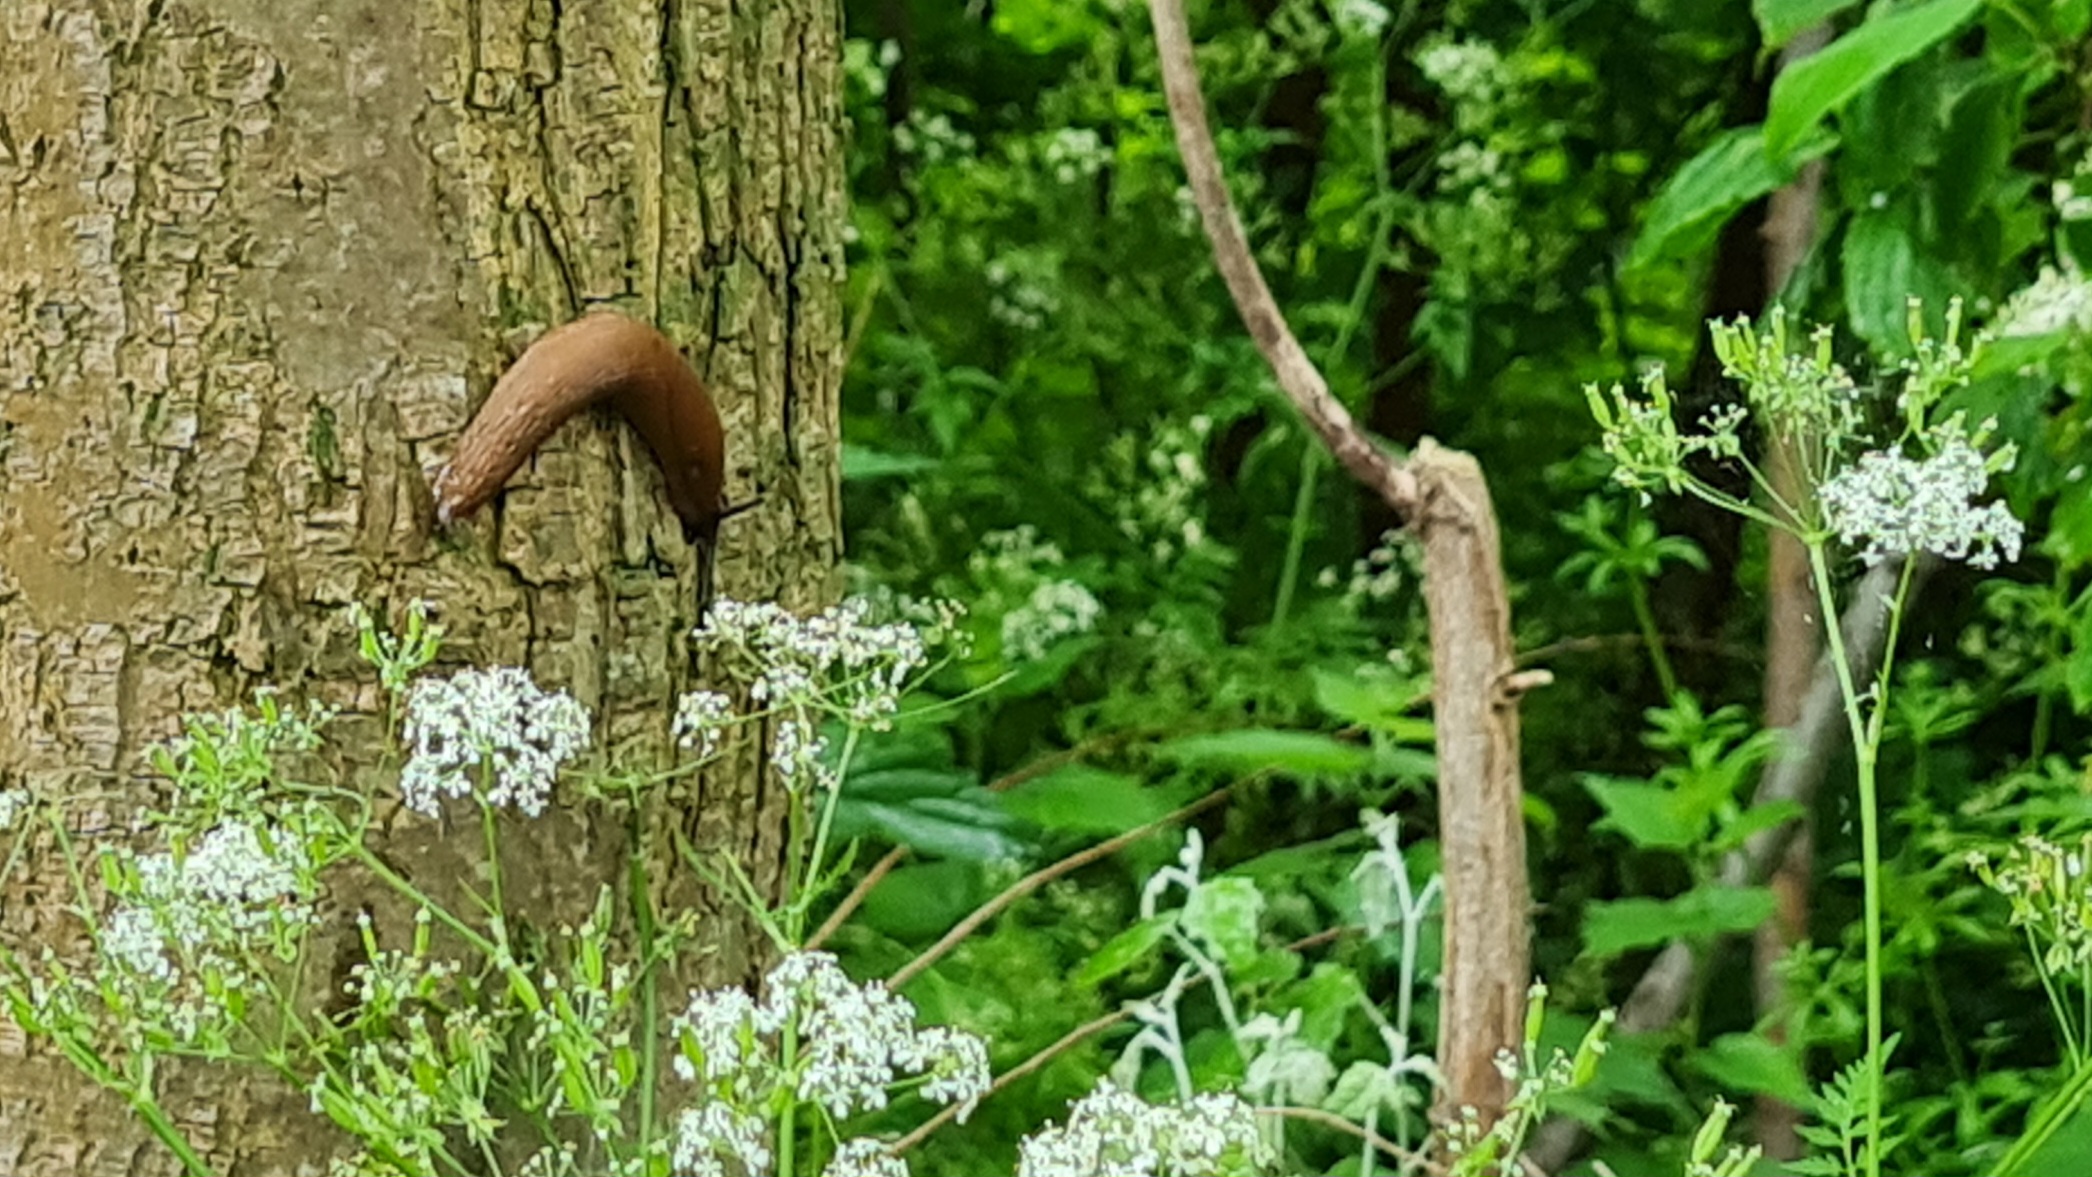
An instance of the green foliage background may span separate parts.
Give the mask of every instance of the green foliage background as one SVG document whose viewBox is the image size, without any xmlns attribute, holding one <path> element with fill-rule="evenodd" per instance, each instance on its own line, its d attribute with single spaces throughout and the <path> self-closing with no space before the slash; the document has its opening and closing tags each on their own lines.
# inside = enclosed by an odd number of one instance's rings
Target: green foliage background
<svg viewBox="0 0 2092 1177">
<path fill-rule="evenodd" d="M 1715 954 L 1682 1026 L 1621 1041 L 1570 1110 L 1598 1130 L 1596 1159 L 1623 1176 L 1673 1171 L 1708 1103 L 1763 1094 L 1798 1102 L 1854 1058 L 1859 960 L 1851 789 L 1835 771 L 1817 811 L 1810 940 L 1786 969 L 1788 1039 L 1772 1045 L 1754 1008 L 1741 932 L 1770 911 L 1766 892 L 1716 887 L 1714 862 L 1769 815 L 1744 809 L 1771 744 L 1758 729 L 1764 621 L 1761 539 L 1696 511 L 1637 503 L 1606 485 L 1581 387 L 1666 364 L 1695 416 L 1728 395 L 1705 355 L 1704 318 L 1759 313 L 1773 300 L 1836 329 L 1841 358 L 1866 373 L 1906 351 L 1909 297 L 1937 322 L 1952 296 L 2003 333 L 1957 406 L 1997 419 L 2022 456 L 2003 489 L 2039 544 L 1996 574 L 1947 571 L 1918 600 L 1885 756 L 1890 990 L 1903 1173 L 1985 1173 L 2056 1078 L 2057 1044 L 2025 945 L 1963 856 L 2027 832 L 2067 841 L 2092 827 L 2083 716 L 2092 686 L 2092 479 L 2083 478 L 2091 304 L 2036 313 L 2036 295 L 2069 288 L 2092 249 L 2092 0 L 1757 0 L 1752 6 L 1665 0 L 1219 0 L 1191 6 L 1200 64 L 1235 192 L 1281 305 L 1343 400 L 1399 449 L 1427 433 L 1481 458 L 1497 498 L 1520 644 L 1557 678 L 1524 702 L 1537 950 L 1568 1042 L 1677 934 Z M 860 968 L 888 972 L 1031 863 L 1153 820 L 1218 783 L 1235 783 L 1228 804 L 1201 815 L 1209 873 L 1250 880 L 1263 899 L 1242 972 L 1264 1009 L 1303 1011 L 1316 1043 L 1340 1059 L 1376 1045 L 1348 999 L 1386 1001 L 1405 975 L 1386 936 L 1299 942 L 1358 922 L 1359 809 L 1400 815 L 1420 880 L 1432 863 L 1427 663 L 1413 557 L 1290 417 L 1228 303 L 1183 190 L 1143 5 L 1124 0 L 849 0 L 852 241 L 845 471 L 854 570 L 870 585 L 973 602 L 978 654 L 941 684 L 967 704 L 917 720 L 868 751 L 851 783 L 856 830 L 916 847 L 837 942 Z M 1153 838 L 1046 889 L 909 988 L 926 1015 L 985 1031 L 1006 1067 L 1161 981 L 1162 965 L 1121 943 L 1141 881 L 1173 854 Z M 1108 1034 L 1062 1055 L 923 1152 L 919 1171 L 1006 1172 L 1009 1142 L 1086 1089 L 1124 1042 Z M 1813 247 L 1783 290 L 1765 289 L 1764 198 L 1813 160 L 1826 168 Z M 1066 582 L 1095 600 L 1095 623 L 1036 640 L 1026 622 Z M 1299 1171 L 1355 1172 L 1349 1143 L 1301 1129 L 1288 1137 Z M 1688 697 L 1668 707 L 1638 633 L 1640 606 L 1667 639 Z M 1204 1082 L 1238 1078 L 1242 1062 L 1217 1030 L 1191 1048 Z M 1780 47 L 1827 20 L 1830 48 L 1777 72 Z"/>
</svg>

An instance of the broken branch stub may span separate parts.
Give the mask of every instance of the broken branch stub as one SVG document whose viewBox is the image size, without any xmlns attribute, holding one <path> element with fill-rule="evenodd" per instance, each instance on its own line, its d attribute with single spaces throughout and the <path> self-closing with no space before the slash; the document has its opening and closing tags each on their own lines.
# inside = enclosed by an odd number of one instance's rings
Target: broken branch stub
<svg viewBox="0 0 2092 1177">
<path fill-rule="evenodd" d="M 1292 334 L 1253 257 L 1214 148 L 1181 0 L 1149 0 L 1171 119 L 1194 199 L 1220 272 L 1241 317 L 1285 396 L 1342 467 L 1396 510 L 1423 542 L 1425 594 L 1430 621 L 1446 905 L 1444 995 L 1437 1059 L 1443 1082 L 1437 1105 L 1440 1116 L 1473 1106 L 1484 1129 L 1499 1117 L 1508 1091 L 1495 1055 L 1522 1045 L 1525 993 L 1530 983 L 1529 909 L 1509 613 L 1494 512 L 1478 462 L 1426 440 L 1409 463 L 1398 462 L 1357 424 Z"/>
</svg>

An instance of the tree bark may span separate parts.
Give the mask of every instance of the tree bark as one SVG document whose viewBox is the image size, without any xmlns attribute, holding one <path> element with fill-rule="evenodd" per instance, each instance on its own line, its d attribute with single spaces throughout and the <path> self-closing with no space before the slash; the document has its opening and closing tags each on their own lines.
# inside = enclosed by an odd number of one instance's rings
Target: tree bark
<svg viewBox="0 0 2092 1177">
<path fill-rule="evenodd" d="M 262 684 L 343 708 L 335 742 L 351 774 L 380 737 L 381 701 L 342 610 L 358 600 L 382 615 L 426 597 L 449 630 L 445 661 L 522 665 L 591 708 L 599 745 L 627 764 L 662 751 L 675 695 L 701 677 L 684 651 L 705 575 L 727 596 L 812 606 L 838 588 L 841 202 L 840 21 L 833 0 L 776 0 L 752 10 L 725 0 L 439 0 L 404 6 L 384 0 L 11 0 L 0 8 L 0 671 L 0 784 L 76 802 L 75 826 L 126 828 L 156 787 L 141 759 L 185 711 L 241 706 Z M 659 324 L 712 385 L 728 426 L 727 500 L 758 503 L 726 524 L 709 573 L 682 536 L 644 443 L 607 414 L 565 426 L 488 513 L 447 532 L 434 528 L 427 481 L 502 368 L 539 332 L 600 304 Z M 0 1017 L 0 1172 L 21 1176 L 174 1171 L 121 1110 Z M 220 1173 L 321 1172 L 332 1141 L 302 1100 L 230 1071 L 182 1068 L 186 1129 Z M 778 877 L 782 802 L 751 747 L 698 785 L 685 824 L 701 846 L 733 852 L 760 885 Z M 81 934 L 53 847 L 38 844 L 0 888 L 0 936 L 76 952 Z M 554 814 L 522 834 L 509 869 L 551 903 L 593 892 L 604 862 L 579 817 Z M 457 868 L 430 826 L 413 824 L 391 854 L 432 877 Z M 745 974 L 761 948 L 723 919 L 713 976 Z"/>
</svg>

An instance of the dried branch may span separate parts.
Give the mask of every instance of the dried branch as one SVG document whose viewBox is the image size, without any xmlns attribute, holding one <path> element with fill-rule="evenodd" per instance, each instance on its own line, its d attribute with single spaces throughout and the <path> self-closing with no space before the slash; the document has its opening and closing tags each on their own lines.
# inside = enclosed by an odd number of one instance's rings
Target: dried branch
<svg viewBox="0 0 2092 1177">
<path fill-rule="evenodd" d="M 1150 9 L 1175 137 L 1216 263 L 1247 328 L 1283 391 L 1338 462 L 1406 519 L 1413 520 L 1421 505 L 1417 478 L 1367 437 L 1328 386 L 1289 328 L 1251 252 L 1242 223 L 1229 194 L 1206 117 L 1205 105 L 1181 0 L 1150 0 Z"/>
<path fill-rule="evenodd" d="M 1233 789 L 1229 785 L 1160 818 L 1053 863 L 1025 877 L 985 903 L 963 919 L 934 944 L 890 977 L 887 982 L 889 988 L 898 990 L 949 952 L 974 931 L 1012 903 L 1051 881 L 1108 856 L 1161 829 L 1189 818 L 1226 800 Z"/>
<path fill-rule="evenodd" d="M 1079 1043 L 1131 1018 L 1133 1011 L 1129 1008 L 1097 1018 L 1076 1028 L 1015 1067 L 996 1078 L 982 1097 L 984 1101 Z M 960 1105 L 950 1104 L 941 1109 L 938 1114 L 888 1147 L 890 1155 L 898 1156 L 919 1144 L 944 1125 L 959 1116 Z"/>
<path fill-rule="evenodd" d="M 1397 463 L 1359 428 L 1292 335 L 1251 253 L 1213 144 L 1181 0 L 1149 0 L 1174 133 L 1216 263 L 1242 318 L 1287 398 L 1347 472 L 1389 504 L 1421 538 L 1425 554 L 1424 587 L 1430 622 L 1434 715 L 1439 755 L 1439 832 L 1445 870 L 1445 967 L 1439 1055 L 1441 1117 L 1470 1109 L 1484 1126 L 1496 1121 L 1509 1093 L 1494 1056 L 1521 1040 L 1525 993 L 1530 981 L 1529 896 L 1518 758 L 1517 693 L 1499 539 L 1486 482 L 1474 459 L 1423 439 L 1409 463 Z"/>
</svg>

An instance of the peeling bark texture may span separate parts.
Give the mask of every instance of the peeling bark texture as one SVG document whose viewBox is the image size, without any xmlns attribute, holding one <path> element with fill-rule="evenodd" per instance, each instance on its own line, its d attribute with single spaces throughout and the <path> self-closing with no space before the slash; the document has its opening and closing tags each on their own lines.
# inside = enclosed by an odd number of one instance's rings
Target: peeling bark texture
<svg viewBox="0 0 2092 1177">
<path fill-rule="evenodd" d="M 342 708 L 338 747 L 375 747 L 383 704 L 342 611 L 353 600 L 396 618 L 409 599 L 431 599 L 450 634 L 447 661 L 523 665 L 597 715 L 597 742 L 626 764 L 660 755 L 676 694 L 703 677 L 686 654 L 700 573 L 642 441 L 606 413 L 570 422 L 487 513 L 448 533 L 433 530 L 428 480 L 501 370 L 535 335 L 598 304 L 659 324 L 718 396 L 729 434 L 728 500 L 760 502 L 725 525 L 714 565 L 718 593 L 806 608 L 838 589 L 841 189 L 840 20 L 834 0 L 424 0 L 8 0 L 0 6 L 0 784 L 50 798 L 108 797 L 74 825 L 122 824 L 151 794 L 141 757 L 186 711 L 240 706 L 263 684 Z M 0 1015 L 0 1174 L 173 1174 L 166 1152 Z M 228 1071 L 183 1070 L 184 1126 L 221 1174 L 322 1173 L 332 1141 L 302 1100 Z M 686 827 L 699 845 L 735 853 L 760 885 L 778 877 L 782 803 L 751 748 L 692 790 Z M 528 903 L 591 898 L 616 849 L 570 814 L 517 830 L 509 869 Z M 0 935 L 77 949 L 54 849 L 38 845 L 0 890 Z M 469 857 L 414 821 L 390 853 L 431 878 L 469 869 Z M 739 976 L 759 950 L 723 917 L 714 975 Z"/>
<path fill-rule="evenodd" d="M 1482 469 L 1470 455 L 1442 448 L 1426 437 L 1410 463 L 1424 501 L 1414 525 L 1422 541 L 1433 667 L 1434 722 L 1438 735 L 1440 836 L 1445 902 L 1444 974 L 1438 1052 L 1442 1079 L 1437 1112 L 1441 1119 L 1472 1106 L 1485 1126 L 1498 1119 L 1510 1091 L 1494 1060 L 1500 1050 L 1519 1048 L 1530 981 L 1529 908 L 1517 708 L 1507 593 L 1502 571 L 1498 529 Z"/>
</svg>

